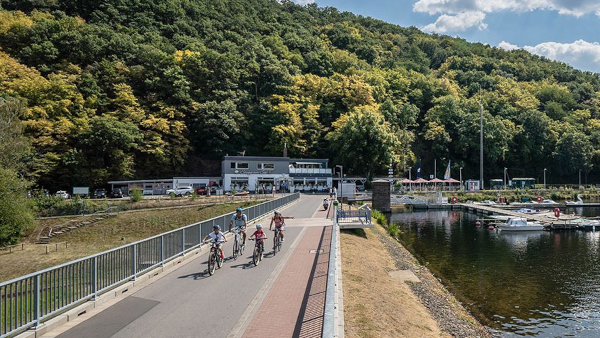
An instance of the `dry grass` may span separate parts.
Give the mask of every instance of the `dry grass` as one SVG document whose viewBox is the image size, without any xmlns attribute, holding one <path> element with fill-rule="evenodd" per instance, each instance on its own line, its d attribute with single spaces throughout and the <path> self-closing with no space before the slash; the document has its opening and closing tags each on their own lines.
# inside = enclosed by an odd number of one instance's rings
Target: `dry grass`
<svg viewBox="0 0 600 338">
<path fill-rule="evenodd" d="M 4 281 L 56 265 L 146 238 L 193 223 L 204 220 L 233 211 L 239 206 L 245 207 L 255 203 L 243 202 L 245 203 L 231 203 L 209 206 L 202 206 L 186 208 L 145 211 L 130 213 L 121 213 L 117 216 L 75 230 L 53 238 L 50 246 L 26 243 L 23 252 L 19 246 L 11 253 L 0 251 L 0 281 Z M 64 223 L 66 220 L 44 220 L 45 225 Z M 49 254 L 45 253 L 48 246 Z"/>
<path fill-rule="evenodd" d="M 389 271 L 395 270 L 394 260 L 371 229 L 364 230 L 344 231 L 341 235 L 341 239 L 345 324 L 345 336 L 350 337 L 437 337 L 443 336 L 436 322 L 412 292 L 406 283 L 392 278 L 388 275 Z"/>
</svg>

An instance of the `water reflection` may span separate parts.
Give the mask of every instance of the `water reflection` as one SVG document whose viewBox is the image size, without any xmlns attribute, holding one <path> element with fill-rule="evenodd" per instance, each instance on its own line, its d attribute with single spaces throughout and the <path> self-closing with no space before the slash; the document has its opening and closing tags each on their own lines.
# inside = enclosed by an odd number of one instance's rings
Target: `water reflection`
<svg viewBox="0 0 600 338">
<path fill-rule="evenodd" d="M 402 231 L 399 237 L 408 249 L 435 274 L 441 277 L 447 285 L 477 317 L 490 327 L 501 331 L 504 335 L 575 336 L 600 336 L 600 232 L 539 232 L 517 233 L 489 231 L 486 227 L 476 228 L 474 224 L 477 216 L 459 211 L 429 211 L 421 212 L 392 214 L 391 220 L 399 225 Z"/>
</svg>

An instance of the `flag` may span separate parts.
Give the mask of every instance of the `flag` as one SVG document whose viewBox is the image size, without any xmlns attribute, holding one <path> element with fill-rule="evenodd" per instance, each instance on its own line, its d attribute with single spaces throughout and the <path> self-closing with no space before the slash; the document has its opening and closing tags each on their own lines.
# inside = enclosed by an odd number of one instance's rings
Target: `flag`
<svg viewBox="0 0 600 338">
<path fill-rule="evenodd" d="M 447 167 L 444 175 L 444 179 L 446 180 L 451 178 L 450 169 L 450 167 L 451 163 L 449 159 L 448 165 Z"/>
<path fill-rule="evenodd" d="M 417 179 L 420 178 L 421 178 L 421 161 L 419 161 L 417 168 Z"/>
</svg>

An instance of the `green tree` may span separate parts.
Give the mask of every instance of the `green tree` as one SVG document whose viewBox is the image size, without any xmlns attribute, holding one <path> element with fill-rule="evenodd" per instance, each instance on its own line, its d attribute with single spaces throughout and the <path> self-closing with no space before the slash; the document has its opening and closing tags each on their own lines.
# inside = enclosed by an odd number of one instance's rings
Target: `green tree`
<svg viewBox="0 0 600 338">
<path fill-rule="evenodd" d="M 5 99 L 0 97 L 0 246 L 16 243 L 24 234 L 32 229 L 34 222 L 31 206 L 26 198 L 29 183 L 21 176 L 27 168 L 23 164 L 29 150 L 29 145 L 22 133 L 22 127 L 20 119 L 25 107 L 19 100 L 12 98 Z"/>
<path fill-rule="evenodd" d="M 387 164 L 395 160 L 397 152 L 401 146 L 400 140 L 386 121 L 376 105 L 357 107 L 347 114 L 342 115 L 333 125 L 333 129 L 326 137 L 330 142 L 331 151 L 336 155 L 335 161 L 344 165 L 348 172 L 361 173 L 370 178 L 377 172 L 385 168 Z"/>
</svg>

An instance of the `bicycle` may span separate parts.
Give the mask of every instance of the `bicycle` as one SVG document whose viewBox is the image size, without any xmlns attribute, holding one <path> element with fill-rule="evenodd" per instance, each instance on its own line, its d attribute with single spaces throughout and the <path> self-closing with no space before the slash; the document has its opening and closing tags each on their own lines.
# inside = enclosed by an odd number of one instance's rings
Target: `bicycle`
<svg viewBox="0 0 600 338">
<path fill-rule="evenodd" d="M 233 258 L 235 259 L 243 254 L 245 248 L 245 244 L 243 242 L 241 238 L 241 228 L 239 227 L 235 227 L 234 230 L 235 237 L 234 241 L 233 252 Z"/>
<path fill-rule="evenodd" d="M 260 241 L 261 240 L 256 240 L 256 242 L 252 258 L 252 263 L 256 266 L 262 261 L 264 248 Z M 261 239 L 266 241 L 267 237 L 266 237 L 265 237 Z M 255 240 L 256 239 L 249 239 L 251 240 Z"/>
<path fill-rule="evenodd" d="M 272 230 L 275 232 L 274 237 L 275 235 L 274 239 L 273 256 L 275 256 L 277 251 L 280 251 L 281 249 L 281 244 L 280 231 L 281 230 L 276 227 L 275 226 L 275 230 Z"/>
<path fill-rule="evenodd" d="M 223 261 L 223 259 L 221 255 L 222 254 L 222 250 L 218 247 L 220 243 L 213 241 L 212 244 L 208 259 L 208 269 L 209 275 L 213 275 L 216 269 L 217 268 L 221 268 Z"/>
</svg>

